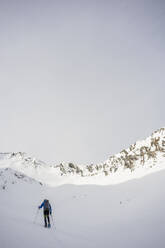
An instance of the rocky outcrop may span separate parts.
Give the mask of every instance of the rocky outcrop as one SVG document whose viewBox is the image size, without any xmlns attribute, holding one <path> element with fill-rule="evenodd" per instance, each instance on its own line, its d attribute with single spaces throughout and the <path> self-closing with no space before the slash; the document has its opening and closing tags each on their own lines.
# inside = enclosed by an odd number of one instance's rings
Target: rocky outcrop
<svg viewBox="0 0 165 248">
<path fill-rule="evenodd" d="M 66 175 L 78 175 L 82 177 L 94 176 L 102 174 L 106 176 L 116 172 L 120 169 L 124 170 L 128 169 L 132 171 L 139 167 L 151 167 L 156 166 L 157 161 L 165 159 L 165 128 L 161 128 L 153 133 L 152 135 L 145 140 L 139 141 L 135 143 L 128 148 L 123 150 L 119 153 L 110 157 L 108 160 L 103 163 L 95 165 L 93 164 L 85 166 L 81 165 L 77 165 L 72 163 L 62 163 L 55 167 L 59 169 L 61 176 Z"/>
</svg>

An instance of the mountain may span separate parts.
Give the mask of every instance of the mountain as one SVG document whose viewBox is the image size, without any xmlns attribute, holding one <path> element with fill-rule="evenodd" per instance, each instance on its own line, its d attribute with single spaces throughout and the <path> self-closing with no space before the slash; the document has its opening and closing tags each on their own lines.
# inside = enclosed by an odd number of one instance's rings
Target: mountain
<svg viewBox="0 0 165 248">
<path fill-rule="evenodd" d="M 17 171 L 13 170 L 10 168 L 2 168 L 4 169 L 0 169 L 0 189 L 6 190 L 4 189 L 6 189 L 12 185 L 17 184 L 21 184 L 19 183 L 24 184 L 26 183 L 31 184 L 38 184 L 42 185 L 42 183 L 35 180 L 29 177 L 24 174 Z"/>
<path fill-rule="evenodd" d="M 0 153 L 0 197 L 1 201 L 0 208 L 0 246 L 3 248 L 16 248 L 43 247 L 52 248 L 56 247 L 61 248 L 98 248 L 102 247 L 107 248 L 111 247 L 118 248 L 140 248 L 164 248 L 165 240 L 164 232 L 165 228 L 164 202 L 165 188 L 165 156 L 164 145 L 165 131 L 163 127 L 145 140 L 136 142 L 135 144 L 113 156 L 103 163 L 98 165 L 90 165 L 86 166 L 69 163 L 57 165 L 48 165 L 41 161 L 30 157 L 24 153 Z M 51 219 L 52 229 L 44 229 L 43 211 L 38 209 L 38 207 L 44 199 L 49 199 L 54 213 Z M 123 180 L 126 182 L 117 184 Z M 82 172 L 77 171 L 79 167 Z M 134 180 L 125 180 L 134 178 Z"/>
<path fill-rule="evenodd" d="M 129 179 L 136 178 L 147 174 L 156 170 L 163 169 L 165 164 L 165 128 L 161 128 L 153 133 L 149 137 L 142 141 L 138 141 L 132 145 L 127 149 L 123 150 L 119 153 L 110 157 L 109 159 L 104 162 L 99 164 L 83 165 L 79 165 L 72 163 L 62 163 L 58 165 L 49 165 L 39 160 L 30 157 L 25 153 L 20 152 L 16 153 L 0 153 L 0 167 L 5 168 L 11 168 L 26 174 L 26 175 L 42 182 L 46 184 L 55 186 L 68 183 L 81 184 L 91 183 L 92 184 L 109 184 L 121 182 L 126 181 Z"/>
</svg>

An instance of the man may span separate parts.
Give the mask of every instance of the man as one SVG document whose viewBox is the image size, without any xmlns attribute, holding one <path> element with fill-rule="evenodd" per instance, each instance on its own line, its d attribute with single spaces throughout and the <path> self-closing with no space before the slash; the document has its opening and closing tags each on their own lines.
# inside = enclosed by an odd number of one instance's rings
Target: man
<svg viewBox="0 0 165 248">
<path fill-rule="evenodd" d="M 50 228 L 51 227 L 50 222 L 49 213 L 51 215 L 52 214 L 52 210 L 51 205 L 50 206 L 49 200 L 45 199 L 42 203 L 38 208 L 41 209 L 43 206 L 43 212 L 44 216 L 45 226 L 46 227 Z"/>
</svg>

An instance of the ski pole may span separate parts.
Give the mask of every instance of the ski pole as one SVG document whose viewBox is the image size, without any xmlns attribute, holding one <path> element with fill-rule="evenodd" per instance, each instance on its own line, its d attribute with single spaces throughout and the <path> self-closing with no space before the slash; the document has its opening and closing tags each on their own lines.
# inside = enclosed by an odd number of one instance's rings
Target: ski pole
<svg viewBox="0 0 165 248">
<path fill-rule="evenodd" d="M 51 213 L 51 217 L 53 225 L 54 225 L 54 222 L 52 214 Z"/>
<path fill-rule="evenodd" d="M 38 214 L 39 209 L 38 208 L 33 222 L 35 224 Z"/>
</svg>

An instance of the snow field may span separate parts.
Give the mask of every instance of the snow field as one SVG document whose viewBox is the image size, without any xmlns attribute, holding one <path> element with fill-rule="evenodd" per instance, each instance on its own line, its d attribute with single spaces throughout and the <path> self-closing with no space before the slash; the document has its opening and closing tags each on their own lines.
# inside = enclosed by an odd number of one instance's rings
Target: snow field
<svg viewBox="0 0 165 248">
<path fill-rule="evenodd" d="M 0 190 L 0 197 L 1 201 L 0 208 L 0 239 L 2 248 L 15 248 L 44 247 L 52 248 L 56 247 L 61 248 L 95 248 L 106 247 L 121 248 L 125 247 L 130 248 L 144 248 L 148 247 L 153 248 L 157 247 L 164 248 L 165 242 L 165 238 L 164 234 L 165 228 L 164 200 L 165 190 L 164 184 L 165 180 L 165 169 L 141 178 L 132 180 L 121 184 L 111 186 L 85 185 L 80 186 L 72 185 L 65 185 L 57 187 L 51 187 L 41 186 L 37 183 L 30 184 L 27 182 L 20 182 L 14 185 L 10 185 L 4 190 Z M 54 224 L 50 230 L 43 227 L 43 221 L 42 210 L 39 211 L 37 217 L 36 216 L 38 206 L 45 197 L 49 199 L 53 209 Z"/>
</svg>

